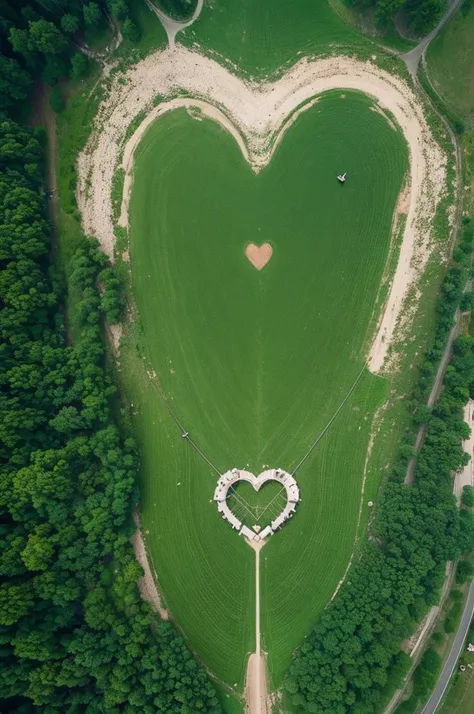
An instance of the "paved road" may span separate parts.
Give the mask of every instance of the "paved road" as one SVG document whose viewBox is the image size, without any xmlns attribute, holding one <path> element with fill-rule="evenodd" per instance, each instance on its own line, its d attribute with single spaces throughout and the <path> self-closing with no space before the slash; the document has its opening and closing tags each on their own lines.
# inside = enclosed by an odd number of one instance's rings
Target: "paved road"
<svg viewBox="0 0 474 714">
<path fill-rule="evenodd" d="M 469 627 L 474 614 L 474 580 L 470 587 L 467 600 L 459 628 L 457 633 L 450 653 L 437 684 L 430 699 L 423 709 L 421 714 L 434 714 L 437 710 L 445 693 L 455 668 L 460 655 L 464 647 Z"/>
<path fill-rule="evenodd" d="M 455 314 L 455 322 L 449 334 L 444 352 L 440 361 L 433 387 L 427 401 L 427 406 L 431 409 L 434 405 L 440 393 L 443 383 L 446 371 L 452 356 L 452 345 L 454 341 L 459 335 L 461 314 L 458 308 Z M 416 454 L 409 462 L 404 482 L 407 485 L 413 485 L 415 469 L 417 458 L 423 444 L 426 433 L 427 424 L 422 424 L 419 429 L 414 449 Z"/>
<path fill-rule="evenodd" d="M 400 56 L 405 62 L 410 73 L 414 76 L 416 76 L 420 59 L 429 44 L 436 36 L 444 25 L 451 17 L 461 4 L 463 0 L 451 0 L 451 3 L 447 11 L 435 29 L 420 41 L 420 43 L 411 51 Z"/>
</svg>

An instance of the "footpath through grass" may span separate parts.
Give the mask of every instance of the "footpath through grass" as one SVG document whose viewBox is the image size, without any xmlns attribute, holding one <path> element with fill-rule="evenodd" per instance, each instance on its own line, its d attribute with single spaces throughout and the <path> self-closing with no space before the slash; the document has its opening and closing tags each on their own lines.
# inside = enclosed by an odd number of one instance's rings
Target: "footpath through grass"
<svg viewBox="0 0 474 714">
<path fill-rule="evenodd" d="M 378 291 L 389 248 L 393 209 L 408 165 L 405 139 L 374 111 L 368 98 L 352 92 L 333 92 L 323 98 L 291 127 L 269 166 L 255 177 L 232 138 L 209 120 L 193 121 L 184 110 L 163 117 L 151 127 L 138 147 L 131 203 L 131 251 L 133 286 L 144 337 L 131 338 L 121 357 L 128 392 L 136 406 L 136 428 L 141 441 L 143 515 L 149 546 L 167 603 L 195 649 L 215 673 L 227 683 L 242 686 L 246 654 L 254 645 L 253 552 L 218 516 L 212 498 L 217 475 L 188 447 L 158 397 L 157 382 L 186 429 L 221 472 L 238 465 L 259 473 L 266 464 L 292 470 L 333 415 L 361 372 L 368 340 L 375 323 Z M 300 643 L 344 573 L 354 542 L 366 452 L 373 413 L 387 396 L 388 383 L 366 372 L 333 426 L 297 475 L 303 499 L 296 518 L 268 543 L 262 554 L 262 629 L 273 686 L 280 685 L 293 649 Z M 244 256 L 246 242 L 271 242 L 275 252 L 268 266 L 259 274 Z M 136 365 L 137 350 L 157 379 L 144 378 L 140 388 Z M 339 185 L 335 176 L 344 169 L 350 177 L 346 186 Z"/>
</svg>

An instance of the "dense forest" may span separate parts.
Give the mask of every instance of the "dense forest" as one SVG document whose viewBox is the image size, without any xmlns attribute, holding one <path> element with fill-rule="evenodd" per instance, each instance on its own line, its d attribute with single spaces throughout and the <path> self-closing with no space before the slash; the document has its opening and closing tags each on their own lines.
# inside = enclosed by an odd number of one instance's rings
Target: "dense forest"
<svg viewBox="0 0 474 714">
<path fill-rule="evenodd" d="M 129 540 L 133 530 L 132 509 L 138 498 L 136 483 L 138 459 L 133 438 L 118 431 L 111 407 L 115 389 L 108 375 L 100 321 L 117 322 L 122 308 L 121 286 L 94 243 L 86 239 L 71 261 L 69 286 L 79 298 L 74 314 L 76 341 L 70 345 L 62 307 L 65 297 L 64 278 L 51 264 L 50 228 L 44 186 L 44 152 L 37 134 L 13 121 L 5 113 L 0 115 L 0 394 L 2 419 L 0 425 L 0 712 L 137 712 L 221 713 L 221 709 L 206 673 L 169 622 L 160 622 L 138 595 L 137 578 L 142 574 Z M 89 2 L 50 0 L 30 4 L 15 0 L 0 0 L 0 110 L 19 113 L 37 77 L 54 86 L 61 77 L 78 76 L 87 69 L 87 58 L 79 49 L 81 34 L 89 27 L 120 23 L 123 34 L 135 35 L 125 0 Z"/>
<path fill-rule="evenodd" d="M 460 337 L 454 342 L 454 356 L 446 373 L 442 394 L 432 411 L 426 407 L 426 398 L 458 305 L 465 309 L 471 306 L 471 294 L 462 292 L 469 272 L 474 235 L 470 222 L 466 218 L 462 238 L 455 252 L 453 266 L 446 275 L 437 307 L 438 320 L 433 346 L 422 365 L 420 381 L 411 398 L 411 408 L 416 424 L 427 423 L 427 434 L 416 464 L 414 486 L 404 485 L 408 463 L 413 455 L 411 439 L 401 446 L 399 459 L 392 469 L 380 499 L 368 542 L 335 601 L 326 611 L 296 654 L 286 686 L 293 702 L 306 712 L 327 712 L 333 714 L 371 714 L 378 711 L 409 669 L 410 659 L 400 648 L 400 641 L 410 637 L 429 606 L 437 603 L 444 576 L 446 562 L 474 549 L 474 517 L 469 509 L 457 510 L 453 490 L 453 474 L 469 460 L 460 443 L 469 435 L 469 427 L 463 420 L 463 407 L 474 394 L 474 338 L 468 335 Z"/>
<path fill-rule="evenodd" d="M 378 26 L 382 29 L 387 29 L 394 22 L 396 15 L 402 11 L 411 30 L 416 34 L 421 35 L 427 32 L 435 26 L 446 10 L 448 5 L 448 0 L 343 0 L 347 5 L 362 9 L 374 8 L 375 12 L 375 19 Z"/>
<path fill-rule="evenodd" d="M 89 59 L 86 39 L 90 33 L 96 35 L 111 27 L 116 33 L 119 27 L 123 36 L 132 41 L 139 40 L 139 31 L 130 16 L 131 0 L 99 0 L 88 2 L 81 0 L 39 0 L 30 3 L 25 0 L 0 0 L 0 109 L 5 109 L 24 97 L 31 83 L 31 76 L 40 77 L 49 85 L 55 87 L 61 79 L 72 77 L 78 80 L 88 72 Z M 62 110 L 63 100 L 57 88 L 52 94 L 51 102 L 56 111 Z"/>
<path fill-rule="evenodd" d="M 102 315 L 114 322 L 120 314 L 121 298 L 117 280 L 92 241 L 86 241 L 74 256 L 70 284 L 80 297 L 75 317 L 80 338 L 70 346 L 61 309 L 62 280 L 49 261 L 50 226 L 46 217 L 42 148 L 33 133 L 3 116 L 0 122 L 0 408 L 2 413 L 0 447 L 0 711 L 91 712 L 175 712 L 190 714 L 221 711 L 207 675 L 170 623 L 157 621 L 138 593 L 137 578 L 141 573 L 130 544 L 132 507 L 137 498 L 135 482 L 138 463 L 134 440 L 119 433 L 109 404 L 115 389 L 105 370 L 105 352 L 101 334 Z"/>
</svg>

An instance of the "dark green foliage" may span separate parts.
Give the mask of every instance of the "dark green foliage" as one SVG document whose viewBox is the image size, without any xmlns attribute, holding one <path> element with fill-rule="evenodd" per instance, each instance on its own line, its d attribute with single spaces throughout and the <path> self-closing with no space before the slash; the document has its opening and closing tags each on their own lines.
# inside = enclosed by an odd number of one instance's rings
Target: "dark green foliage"
<svg viewBox="0 0 474 714">
<path fill-rule="evenodd" d="M 44 82 L 50 86 L 54 86 L 61 78 L 65 78 L 69 73 L 69 64 L 65 57 L 54 55 L 49 55 L 46 59 L 41 75 Z"/>
<path fill-rule="evenodd" d="M 447 0 L 407 0 L 405 7 L 407 18 L 411 28 L 415 33 L 421 36 L 429 32 L 439 21 L 447 9 L 448 4 Z"/>
<path fill-rule="evenodd" d="M 459 586 L 473 579 L 474 573 L 474 567 L 472 563 L 466 560 L 460 560 L 457 566 L 456 573 L 456 582 Z"/>
<path fill-rule="evenodd" d="M 127 19 L 128 15 L 128 6 L 126 0 L 108 0 L 108 6 L 113 16 L 121 23 Z"/>
<path fill-rule="evenodd" d="M 43 0 L 33 5 L 26 0 L 0 0 L 0 33 L 5 41 L 0 54 L 0 110 L 8 108 L 17 101 L 24 99 L 31 84 L 31 77 L 40 77 L 52 87 L 62 78 L 68 78 L 70 73 L 75 78 L 82 78 L 88 71 L 88 60 L 77 60 L 77 43 L 72 39 L 79 31 L 95 27 L 95 35 L 107 26 L 107 18 L 111 15 L 121 24 L 123 36 L 131 42 L 139 41 L 139 30 L 129 15 L 129 0 L 98 0 L 90 2 L 71 0 Z"/>
<path fill-rule="evenodd" d="M 138 42 L 140 35 L 139 31 L 137 27 L 129 17 L 122 23 L 122 33 L 125 38 L 133 42 Z"/>
<path fill-rule="evenodd" d="M 63 31 L 69 34 L 73 35 L 78 31 L 79 27 L 79 19 L 75 15 L 69 14 L 65 14 L 61 19 L 61 27 Z"/>
<path fill-rule="evenodd" d="M 0 711 L 70 714 L 81 712 L 220 714 L 221 710 L 206 674 L 169 622 L 160 622 L 140 599 L 136 579 L 143 573 L 133 556 L 131 510 L 138 497 L 135 483 L 138 461 L 133 438 L 119 434 L 108 401 L 116 390 L 104 368 L 106 359 L 100 326 L 104 313 L 118 317 L 121 307 L 121 289 L 107 260 L 94 243 L 86 239 L 72 260 L 71 287 L 79 301 L 74 316 L 77 338 L 75 345 L 67 345 L 60 301 L 62 282 L 49 263 L 49 231 L 42 184 L 43 151 L 32 133 L 3 118 L 0 123 L 0 458 Z"/>
<path fill-rule="evenodd" d="M 474 507 L 474 487 L 467 485 L 463 487 L 462 498 L 462 505 L 470 508 Z"/>
<path fill-rule="evenodd" d="M 345 0 L 348 5 L 362 8 L 375 7 L 375 16 L 378 27 L 385 29 L 392 25 L 396 16 L 400 11 L 404 12 L 412 31 L 420 35 L 427 33 L 436 25 L 446 10 L 448 5 L 448 0 Z"/>
<path fill-rule="evenodd" d="M 426 700 L 435 685 L 441 669 L 441 658 L 432 647 L 429 647 L 423 655 L 413 675 L 413 682 L 412 693 L 409 699 L 402 703 L 397 709 L 397 713 L 408 714 L 413 714 L 417 709 L 420 704 Z M 434 635 L 432 639 L 434 642 Z"/>
<path fill-rule="evenodd" d="M 462 593 L 457 590 L 453 590 L 450 595 L 449 607 L 447 615 L 444 622 L 444 629 L 447 634 L 452 634 L 457 631 L 462 613 Z"/>
<path fill-rule="evenodd" d="M 115 324 L 119 322 L 123 314 L 124 304 L 124 292 L 122 283 L 115 272 L 110 267 L 106 267 L 98 274 L 98 279 L 103 288 L 103 293 L 100 304 L 100 308 L 104 313 L 109 324 Z"/>
<path fill-rule="evenodd" d="M 66 39 L 54 24 L 43 19 L 33 22 L 29 22 L 29 27 L 27 43 L 28 50 L 31 52 L 37 51 L 46 54 L 59 54 L 65 50 L 67 43 Z"/>
<path fill-rule="evenodd" d="M 16 103 L 21 100 L 25 99 L 32 84 L 31 78 L 15 59 L 8 58 L 0 54 L 0 110 L 12 107 Z"/>
<path fill-rule="evenodd" d="M 155 4 L 164 9 L 166 13 L 173 17 L 180 19 L 185 19 L 191 16 L 195 9 L 197 4 L 197 0 L 155 0 Z"/>
<path fill-rule="evenodd" d="M 65 106 L 65 101 L 62 95 L 59 87 L 55 87 L 52 91 L 50 97 L 50 104 L 52 109 L 57 113 L 59 113 L 64 110 Z"/>
<path fill-rule="evenodd" d="M 90 63 L 88 57 L 81 52 L 77 52 L 72 56 L 71 61 L 71 75 L 74 79 L 78 79 L 82 78 L 86 76 L 89 70 Z"/>
<path fill-rule="evenodd" d="M 102 13 L 98 4 L 94 2 L 92 2 L 83 5 L 83 14 L 84 20 L 86 25 L 91 26 L 98 25 L 101 21 L 102 17 Z"/>
</svg>

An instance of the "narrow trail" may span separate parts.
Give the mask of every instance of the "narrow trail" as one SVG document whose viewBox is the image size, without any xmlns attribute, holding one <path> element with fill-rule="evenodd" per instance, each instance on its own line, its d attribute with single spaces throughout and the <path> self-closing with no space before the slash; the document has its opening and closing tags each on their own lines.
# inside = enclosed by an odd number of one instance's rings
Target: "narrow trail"
<svg viewBox="0 0 474 714">
<path fill-rule="evenodd" d="M 261 614 L 260 607 L 261 600 L 260 595 L 260 552 L 264 545 L 264 542 L 257 543 L 253 542 L 251 546 L 255 552 L 255 648 L 255 652 L 250 655 L 247 667 L 245 689 L 245 714 L 268 714 L 269 710 L 267 703 L 268 701 L 268 684 L 266 668 L 266 661 L 261 649 L 261 629 L 260 618 Z"/>
<path fill-rule="evenodd" d="M 89 58 L 98 62 L 103 68 L 105 67 L 107 58 L 118 48 L 123 40 L 119 23 L 110 15 L 106 13 L 107 20 L 112 31 L 112 39 L 108 46 L 100 52 L 92 50 L 87 46 L 76 42 L 74 43 L 80 52 Z"/>
<path fill-rule="evenodd" d="M 193 24 L 198 18 L 201 12 L 205 0 L 198 0 L 197 5 L 193 14 L 189 20 L 183 21 L 176 20 L 167 15 L 164 11 L 160 9 L 150 0 L 145 0 L 146 3 L 150 10 L 157 16 L 164 28 L 167 34 L 169 46 L 170 49 L 174 49 L 176 45 L 176 36 L 179 31 L 183 30 Z"/>
<path fill-rule="evenodd" d="M 435 28 L 426 36 L 421 40 L 415 48 L 404 54 L 399 55 L 405 63 L 410 73 L 414 77 L 416 77 L 420 60 L 424 55 L 427 48 L 431 42 L 438 34 L 442 28 L 460 6 L 463 0 L 452 0 L 445 14 Z"/>
<path fill-rule="evenodd" d="M 461 314 L 458 308 L 455 314 L 455 323 L 449 334 L 444 352 L 439 364 L 434 383 L 427 401 L 427 405 L 431 410 L 440 394 L 445 374 L 452 355 L 452 346 L 460 331 L 460 326 Z M 415 469 L 418 455 L 423 445 L 426 434 L 427 424 L 422 424 L 419 428 L 414 448 L 415 454 L 410 460 L 404 482 L 405 485 L 412 485 L 414 481 Z"/>
<path fill-rule="evenodd" d="M 57 245 L 57 224 L 59 207 L 57 191 L 56 164 L 56 116 L 50 105 L 50 100 L 51 88 L 42 81 L 38 81 L 35 87 L 33 97 L 33 108 L 30 122 L 32 126 L 40 126 L 44 127 L 47 137 L 47 152 L 46 157 L 47 169 L 45 175 L 45 179 L 46 189 L 48 193 L 48 211 L 51 228 L 51 252 L 54 251 Z"/>
</svg>

